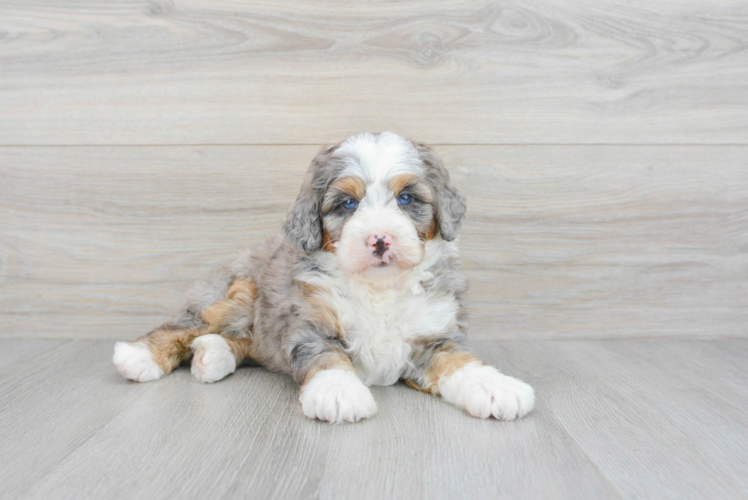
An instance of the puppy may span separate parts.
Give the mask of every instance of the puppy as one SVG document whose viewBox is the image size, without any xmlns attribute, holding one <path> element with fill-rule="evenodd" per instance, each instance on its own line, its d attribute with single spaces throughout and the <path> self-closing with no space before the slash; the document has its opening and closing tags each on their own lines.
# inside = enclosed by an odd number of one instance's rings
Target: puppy
<svg viewBox="0 0 748 500">
<path fill-rule="evenodd" d="M 215 382 L 231 374 L 242 361 L 249 358 L 271 370 L 287 374 L 300 384 L 300 401 L 305 416 L 334 423 L 353 422 L 372 416 L 378 409 L 368 385 L 390 385 L 402 380 L 415 389 L 434 394 L 480 418 L 515 419 L 528 413 L 534 406 L 533 388 L 485 363 L 466 347 L 465 278 L 459 267 L 456 240 L 465 217 L 465 204 L 440 160 L 430 148 L 392 133 L 355 135 L 321 153 L 311 162 L 297 199 L 282 227 L 282 232 L 255 251 L 243 253 L 192 289 L 179 318 L 130 343 L 120 342 L 115 345 L 113 361 L 125 378 L 141 382 L 157 380 L 191 358 L 191 372 L 202 382 Z"/>
</svg>

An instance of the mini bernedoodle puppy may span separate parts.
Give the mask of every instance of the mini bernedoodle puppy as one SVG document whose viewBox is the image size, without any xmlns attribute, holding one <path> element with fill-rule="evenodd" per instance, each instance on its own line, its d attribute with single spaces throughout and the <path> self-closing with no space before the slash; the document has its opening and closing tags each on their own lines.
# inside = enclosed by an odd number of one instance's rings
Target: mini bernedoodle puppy
<svg viewBox="0 0 748 500">
<path fill-rule="evenodd" d="M 434 394 L 478 417 L 509 420 L 526 415 L 534 406 L 533 388 L 485 363 L 466 347 L 465 277 L 459 267 L 456 240 L 465 217 L 465 204 L 437 155 L 428 147 L 391 133 L 355 135 L 319 154 L 311 163 L 298 196 L 279 234 L 257 250 L 240 254 L 191 291 L 178 320 L 164 325 L 132 343 L 118 342 L 115 347 L 113 361 L 125 378 L 141 382 L 157 380 L 191 357 L 191 373 L 201 382 L 217 382 L 233 372 L 247 357 L 273 371 L 288 374 L 300 384 L 300 400 L 305 416 L 334 423 L 353 422 L 372 416 L 378 409 L 368 385 L 390 385 L 402 380 L 415 389 Z"/>
</svg>

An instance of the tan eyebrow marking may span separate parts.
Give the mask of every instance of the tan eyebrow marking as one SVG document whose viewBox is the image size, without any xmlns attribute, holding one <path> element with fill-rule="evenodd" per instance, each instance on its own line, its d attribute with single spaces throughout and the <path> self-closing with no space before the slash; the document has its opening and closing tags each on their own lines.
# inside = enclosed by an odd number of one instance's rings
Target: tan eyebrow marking
<svg viewBox="0 0 748 500">
<path fill-rule="evenodd" d="M 363 180 L 358 177 L 351 176 L 349 177 L 344 177 L 337 180 L 332 184 L 331 188 L 349 194 L 356 199 L 359 200 L 364 197 L 366 188 Z"/>
<path fill-rule="evenodd" d="M 388 187 L 396 196 L 407 187 L 411 189 L 413 193 L 423 200 L 424 202 L 431 203 L 433 200 L 433 196 L 430 189 L 422 179 L 414 174 L 404 173 L 395 176 L 388 181 Z"/>
<path fill-rule="evenodd" d="M 353 176 L 349 176 L 338 179 L 332 183 L 325 196 L 325 197 L 322 209 L 323 213 L 326 213 L 334 207 L 331 206 L 334 201 L 334 194 L 339 193 L 344 193 L 349 195 L 358 201 L 364 197 L 366 189 L 365 182 L 359 177 Z"/>
</svg>

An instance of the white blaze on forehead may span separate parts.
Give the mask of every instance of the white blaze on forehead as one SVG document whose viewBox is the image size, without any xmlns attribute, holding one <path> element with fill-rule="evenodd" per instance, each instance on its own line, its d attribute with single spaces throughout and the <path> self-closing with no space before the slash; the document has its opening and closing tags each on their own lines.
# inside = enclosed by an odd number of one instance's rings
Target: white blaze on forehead
<svg viewBox="0 0 748 500">
<path fill-rule="evenodd" d="M 369 185 L 386 185 L 387 181 L 397 175 L 405 173 L 422 175 L 422 165 L 417 152 L 411 143 L 406 139 L 394 133 L 385 132 L 377 136 L 370 134 L 362 134 L 351 137 L 344 142 L 335 154 L 347 158 L 347 165 L 341 176 L 351 175 L 361 177 Z"/>
</svg>

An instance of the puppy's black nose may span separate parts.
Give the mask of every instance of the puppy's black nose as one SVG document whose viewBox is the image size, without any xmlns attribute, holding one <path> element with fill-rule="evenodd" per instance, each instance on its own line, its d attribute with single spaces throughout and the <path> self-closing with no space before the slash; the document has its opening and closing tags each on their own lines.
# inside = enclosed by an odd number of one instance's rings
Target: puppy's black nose
<svg viewBox="0 0 748 500">
<path fill-rule="evenodd" d="M 385 240 L 382 238 L 378 238 L 376 241 L 376 247 L 373 253 L 378 257 L 382 257 L 384 254 L 386 250 Z"/>
<path fill-rule="evenodd" d="M 373 248 L 373 255 L 383 259 L 385 254 L 389 249 L 393 241 L 393 237 L 386 233 L 372 234 L 367 237 L 366 244 L 371 248 Z"/>
</svg>

